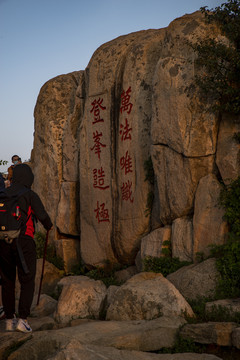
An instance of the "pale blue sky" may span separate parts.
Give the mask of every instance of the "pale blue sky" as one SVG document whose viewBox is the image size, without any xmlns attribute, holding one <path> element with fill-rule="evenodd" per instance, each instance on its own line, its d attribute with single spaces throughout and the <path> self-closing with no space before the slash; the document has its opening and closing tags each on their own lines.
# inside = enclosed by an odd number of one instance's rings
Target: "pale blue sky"
<svg viewBox="0 0 240 360">
<path fill-rule="evenodd" d="M 0 107 L 1 129 L 0 158 L 9 161 L 8 167 L 11 163 L 11 156 L 16 153 L 21 156 L 23 161 L 29 159 L 33 145 L 34 120 L 33 113 L 39 91 L 45 82 L 54 77 L 62 74 L 85 69 L 94 51 L 102 44 L 119 36 L 133 32 L 152 28 L 156 29 L 166 27 L 172 20 L 185 14 L 194 12 L 202 6 L 206 6 L 210 9 L 220 5 L 224 1 L 214 0 L 0 0 Z M 6 167 L 0 166 L 0 171 L 4 171 Z"/>
</svg>

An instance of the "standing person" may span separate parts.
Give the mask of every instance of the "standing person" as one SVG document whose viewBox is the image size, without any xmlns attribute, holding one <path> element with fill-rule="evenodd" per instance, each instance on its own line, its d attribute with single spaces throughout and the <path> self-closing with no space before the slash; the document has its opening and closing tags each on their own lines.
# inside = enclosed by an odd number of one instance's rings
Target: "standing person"
<svg viewBox="0 0 240 360">
<path fill-rule="evenodd" d="M 0 320 L 4 319 L 5 318 L 5 314 L 2 301 L 2 284 L 1 275 L 0 277 Z M 4 179 L 1 173 L 0 174 L 0 193 L 6 192 L 5 191 L 5 184 Z"/>
<path fill-rule="evenodd" d="M 8 169 L 8 175 L 7 179 L 10 183 L 12 182 L 13 172 L 13 168 L 17 165 L 22 163 L 21 158 L 17 155 L 13 155 L 11 159 L 12 159 L 12 164 Z"/>
<path fill-rule="evenodd" d="M 19 237 L 13 240 L 10 244 L 1 239 L 0 244 L 0 262 L 2 278 L 2 294 L 4 310 L 6 315 L 6 331 L 12 331 L 16 330 L 27 333 L 33 331 L 26 320 L 29 315 L 34 293 L 36 269 L 36 248 L 34 240 L 34 225 L 32 217 L 33 214 L 42 223 L 46 230 L 52 229 L 52 223 L 39 197 L 31 188 L 34 178 L 31 168 L 26 164 L 21 164 L 13 168 L 13 176 L 12 185 L 5 190 L 9 196 L 18 194 L 23 191 L 18 200 L 18 204 L 20 208 L 20 212 L 23 219 L 23 223 Z M 20 284 L 20 296 L 18 309 L 19 321 L 15 317 L 15 291 L 16 267 L 18 272 L 18 277 Z M 24 192 L 25 188 L 29 190 Z"/>
</svg>

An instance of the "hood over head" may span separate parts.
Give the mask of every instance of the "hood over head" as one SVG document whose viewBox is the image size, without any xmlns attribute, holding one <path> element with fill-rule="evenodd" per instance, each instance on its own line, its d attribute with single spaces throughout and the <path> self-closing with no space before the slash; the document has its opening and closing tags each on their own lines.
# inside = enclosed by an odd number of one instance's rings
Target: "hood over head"
<svg viewBox="0 0 240 360">
<path fill-rule="evenodd" d="M 4 179 L 1 173 L 0 176 L 0 192 L 5 191 L 5 184 Z"/>
<path fill-rule="evenodd" d="M 24 186 L 28 188 L 31 188 L 32 184 L 33 184 L 34 176 L 32 172 L 32 169 L 26 164 L 17 164 L 13 169 L 13 175 L 12 184 L 19 184 Z"/>
</svg>

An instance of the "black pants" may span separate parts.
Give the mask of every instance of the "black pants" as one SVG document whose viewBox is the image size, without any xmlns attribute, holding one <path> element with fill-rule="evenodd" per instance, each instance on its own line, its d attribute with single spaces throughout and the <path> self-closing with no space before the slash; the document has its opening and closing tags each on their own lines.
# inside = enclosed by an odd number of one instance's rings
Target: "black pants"
<svg viewBox="0 0 240 360">
<path fill-rule="evenodd" d="M 18 277 L 20 284 L 20 296 L 18 310 L 19 318 L 26 319 L 29 315 L 34 293 L 36 269 L 36 248 L 34 240 L 31 237 L 25 236 L 18 239 L 19 246 L 21 247 L 23 255 L 29 271 L 26 275 L 22 265 L 17 248 L 16 240 L 15 238 L 11 244 L 7 244 L 4 240 L 0 240 L 0 265 L 2 280 L 2 298 L 4 310 L 7 318 L 12 318 L 15 313 L 15 292 L 16 268 L 18 272 Z"/>
</svg>

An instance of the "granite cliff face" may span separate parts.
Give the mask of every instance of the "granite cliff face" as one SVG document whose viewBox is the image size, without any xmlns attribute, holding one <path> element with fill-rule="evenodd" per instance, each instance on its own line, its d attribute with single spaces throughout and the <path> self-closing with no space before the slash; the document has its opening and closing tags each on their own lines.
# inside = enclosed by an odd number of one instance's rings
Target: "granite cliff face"
<svg viewBox="0 0 240 360">
<path fill-rule="evenodd" d="M 41 197 L 55 225 L 55 238 L 58 251 L 63 257 L 77 261 L 79 255 L 88 266 L 103 265 L 107 260 L 114 263 L 132 264 L 141 247 L 141 240 L 160 227 L 172 243 L 173 255 L 181 259 L 194 260 L 196 252 L 207 252 L 207 246 L 211 243 L 222 243 L 228 228 L 222 219 L 223 211 L 217 206 L 221 179 L 225 182 L 240 175 L 240 150 L 233 138 L 233 133 L 240 130 L 239 121 L 225 118 L 221 121 L 212 114 L 206 113 L 199 105 L 197 93 L 188 93 L 187 89 L 197 71 L 194 64 L 195 55 L 187 43 L 188 40 L 194 42 L 209 35 L 222 38 L 216 27 L 205 25 L 202 13 L 197 12 L 177 19 L 164 29 L 142 31 L 123 36 L 104 44 L 95 51 L 85 71 L 77 71 L 51 79 L 41 89 L 35 109 L 35 131 L 32 161 L 35 177 L 34 188 Z M 144 165 L 151 155 L 156 180 L 153 187 L 147 180 Z M 154 192 L 154 201 L 151 216 L 147 216 L 147 203 L 150 192 Z M 162 240 L 161 236 L 153 240 L 160 245 L 152 247 L 152 255 L 158 251 Z"/>
</svg>

